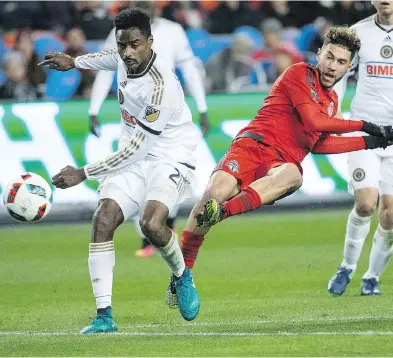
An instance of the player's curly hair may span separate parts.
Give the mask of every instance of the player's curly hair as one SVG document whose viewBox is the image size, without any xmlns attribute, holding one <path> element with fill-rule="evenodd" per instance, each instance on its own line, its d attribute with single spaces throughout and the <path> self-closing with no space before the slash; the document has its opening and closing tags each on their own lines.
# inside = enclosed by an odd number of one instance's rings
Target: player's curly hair
<svg viewBox="0 0 393 358">
<path fill-rule="evenodd" d="M 334 26 L 329 28 L 325 34 L 324 39 L 323 47 L 329 44 L 335 44 L 347 48 L 351 53 L 351 60 L 359 50 L 361 45 L 361 42 L 358 36 L 354 30 L 349 28 L 346 26 Z"/>
<path fill-rule="evenodd" d="M 141 34 L 147 37 L 151 37 L 151 31 L 150 18 L 146 11 L 142 9 L 138 8 L 128 8 L 119 12 L 114 19 L 114 25 L 117 30 L 126 30 L 132 28 L 137 28 L 140 30 Z"/>
</svg>

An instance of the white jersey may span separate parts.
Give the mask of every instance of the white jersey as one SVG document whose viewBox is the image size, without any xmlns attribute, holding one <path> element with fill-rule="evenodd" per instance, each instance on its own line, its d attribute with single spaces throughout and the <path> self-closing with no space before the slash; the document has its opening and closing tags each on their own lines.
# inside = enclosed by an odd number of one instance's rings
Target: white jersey
<svg viewBox="0 0 393 358">
<path fill-rule="evenodd" d="M 146 69 L 141 74 L 132 74 L 128 72 L 116 49 L 80 56 L 75 59 L 76 67 L 84 69 L 118 71 L 118 93 L 122 122 L 122 132 L 119 150 L 100 162 L 87 165 L 85 171 L 88 179 L 98 179 L 117 172 L 134 162 L 143 159 L 161 160 L 179 165 L 179 163 L 190 168 L 195 166 L 195 158 L 194 154 L 199 138 L 197 130 L 192 121 L 191 113 L 185 102 L 182 87 L 171 67 L 154 52 Z"/>
<path fill-rule="evenodd" d="M 204 88 L 201 76 L 195 63 L 195 59 L 186 34 L 182 27 L 177 23 L 158 17 L 156 17 L 151 26 L 153 38 L 153 49 L 161 59 L 166 61 L 169 67 L 174 69 L 178 67 L 181 71 L 187 86 L 191 94 L 194 98 L 199 112 L 203 113 L 207 111 L 207 107 Z M 89 115 L 97 115 L 101 106 L 109 91 L 111 86 L 113 77 L 108 73 L 98 72 L 93 86 L 89 111 Z M 103 50 L 109 50 L 117 47 L 115 35 L 115 28 L 113 28 L 106 40 L 103 46 Z"/>
<path fill-rule="evenodd" d="M 377 124 L 388 125 L 393 125 L 393 30 L 387 31 L 376 20 L 376 15 L 373 15 L 352 26 L 361 40 L 361 47 L 357 56 L 355 56 L 352 69 L 358 67 L 359 75 L 356 92 L 351 104 L 351 118 L 356 119 L 363 119 Z M 342 98 L 345 88 L 348 75 L 334 88 L 341 99 Z"/>
</svg>

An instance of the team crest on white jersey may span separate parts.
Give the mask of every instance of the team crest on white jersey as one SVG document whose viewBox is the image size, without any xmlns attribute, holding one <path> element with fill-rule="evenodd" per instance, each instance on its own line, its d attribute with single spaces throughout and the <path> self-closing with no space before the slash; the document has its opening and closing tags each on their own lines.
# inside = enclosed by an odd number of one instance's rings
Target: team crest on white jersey
<svg viewBox="0 0 393 358">
<path fill-rule="evenodd" d="M 334 107 L 334 103 L 332 102 L 331 101 L 328 107 L 328 111 L 327 109 L 328 113 L 329 114 L 327 115 L 332 116 Z"/>
<path fill-rule="evenodd" d="M 380 53 L 383 58 L 388 59 L 386 58 L 391 58 L 393 54 L 393 48 L 389 45 L 384 45 L 381 49 Z"/>
<path fill-rule="evenodd" d="M 149 122 L 153 122 L 158 119 L 160 112 L 161 111 L 157 109 L 152 106 L 147 106 L 146 108 L 145 115 L 145 119 Z"/>
<path fill-rule="evenodd" d="M 127 84 L 127 81 L 122 81 L 120 82 L 119 83 L 122 88 L 125 88 Z"/>
</svg>

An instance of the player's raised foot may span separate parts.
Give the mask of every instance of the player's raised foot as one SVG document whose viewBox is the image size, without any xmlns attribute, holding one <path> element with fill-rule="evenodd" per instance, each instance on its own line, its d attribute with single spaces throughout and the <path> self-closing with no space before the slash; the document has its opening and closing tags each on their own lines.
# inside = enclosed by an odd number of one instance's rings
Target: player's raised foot
<svg viewBox="0 0 393 358">
<path fill-rule="evenodd" d="M 335 295 L 342 295 L 345 291 L 348 284 L 350 283 L 353 270 L 348 268 L 342 267 L 341 266 L 333 277 L 328 283 L 327 290 L 331 293 Z"/>
<path fill-rule="evenodd" d="M 361 295 L 364 296 L 370 296 L 381 295 L 381 293 L 378 287 L 378 280 L 375 278 L 370 278 L 368 279 L 362 279 L 361 290 Z"/>
<path fill-rule="evenodd" d="M 208 202 L 204 205 L 204 209 L 203 212 L 199 213 L 196 215 L 197 225 L 199 227 L 210 227 L 220 222 L 225 212 L 223 208 L 215 199 L 211 199 L 207 201 Z"/>
<path fill-rule="evenodd" d="M 178 300 L 176 292 L 175 281 L 174 276 L 172 273 L 170 280 L 170 282 L 167 289 L 165 293 L 165 302 L 168 307 L 172 309 L 177 309 L 178 307 Z"/>
<path fill-rule="evenodd" d="M 149 258 L 153 256 L 155 252 L 153 245 L 149 245 L 145 247 L 140 249 L 135 252 L 135 256 L 138 258 Z"/>
<path fill-rule="evenodd" d="M 181 314 L 184 319 L 188 321 L 195 319 L 199 311 L 200 307 L 200 300 L 195 287 L 192 276 L 191 271 L 186 267 L 181 277 L 174 277 L 176 292 L 178 300 L 178 306 Z"/>
<path fill-rule="evenodd" d="M 99 309 L 96 317 L 92 320 L 91 324 L 80 331 L 81 334 L 108 333 L 117 331 L 117 326 L 114 321 L 112 317 L 112 311 L 111 307 L 107 307 L 103 309 Z"/>
</svg>

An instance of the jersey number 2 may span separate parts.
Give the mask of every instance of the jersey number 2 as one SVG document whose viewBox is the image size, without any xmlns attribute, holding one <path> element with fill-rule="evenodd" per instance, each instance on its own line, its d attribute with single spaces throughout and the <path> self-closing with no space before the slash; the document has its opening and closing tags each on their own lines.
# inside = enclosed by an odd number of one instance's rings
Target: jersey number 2
<svg viewBox="0 0 393 358">
<path fill-rule="evenodd" d="M 178 185 L 178 184 L 175 179 L 181 178 L 180 177 L 180 173 L 178 169 L 176 167 L 175 169 L 176 173 L 171 174 L 169 175 L 169 179 L 173 181 L 176 184 L 174 185 Z"/>
</svg>

